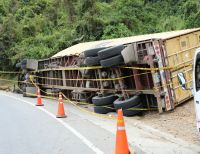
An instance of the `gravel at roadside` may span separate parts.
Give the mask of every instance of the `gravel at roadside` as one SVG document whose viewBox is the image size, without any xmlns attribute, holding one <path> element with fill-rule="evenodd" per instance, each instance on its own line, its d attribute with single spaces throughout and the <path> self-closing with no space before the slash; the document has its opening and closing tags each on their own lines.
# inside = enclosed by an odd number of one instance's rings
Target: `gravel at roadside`
<svg viewBox="0 0 200 154">
<path fill-rule="evenodd" d="M 162 114 L 160 115 L 156 112 L 146 114 L 144 117 L 140 117 L 138 120 L 154 128 L 164 132 L 169 133 L 175 137 L 181 138 L 191 143 L 197 144 L 200 145 L 200 134 L 198 131 L 197 133 L 196 124 L 195 111 L 193 101 L 193 99 L 177 107 L 174 111 L 167 113 Z"/>
</svg>

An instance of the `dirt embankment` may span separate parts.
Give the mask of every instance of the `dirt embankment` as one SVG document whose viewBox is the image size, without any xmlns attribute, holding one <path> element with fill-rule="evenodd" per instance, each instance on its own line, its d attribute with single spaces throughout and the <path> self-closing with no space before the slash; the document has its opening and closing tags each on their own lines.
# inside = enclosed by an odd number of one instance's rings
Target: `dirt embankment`
<svg viewBox="0 0 200 154">
<path fill-rule="evenodd" d="M 196 125 L 195 109 L 194 108 L 193 100 L 191 100 L 178 107 L 173 111 L 169 113 L 165 113 L 160 115 L 157 113 L 151 113 L 147 114 L 143 117 L 140 118 L 141 121 L 153 127 L 154 128 L 161 130 L 161 131 L 169 133 L 176 137 L 181 138 L 191 143 L 194 143 L 200 145 L 200 134 L 197 130 Z"/>
<path fill-rule="evenodd" d="M 11 91 L 11 88 L 8 86 L 0 86 L 0 90 L 9 91 Z"/>
<path fill-rule="evenodd" d="M 11 79 L 5 76 L 1 77 L 3 76 L 0 76 L 0 90 L 9 91 L 11 91 L 13 89 L 14 85 L 15 83 L 16 85 L 15 79 Z M 8 81 L 7 81 L 3 79 L 8 79 Z"/>
</svg>

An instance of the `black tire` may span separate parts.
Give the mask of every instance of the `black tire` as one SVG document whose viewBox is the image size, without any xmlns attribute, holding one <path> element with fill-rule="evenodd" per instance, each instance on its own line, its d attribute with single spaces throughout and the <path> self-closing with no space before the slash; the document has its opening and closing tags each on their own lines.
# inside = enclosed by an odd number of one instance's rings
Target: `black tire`
<svg viewBox="0 0 200 154">
<path fill-rule="evenodd" d="M 84 56 L 87 57 L 91 57 L 98 56 L 98 51 L 105 49 L 107 48 L 105 47 L 100 47 L 102 48 L 97 48 L 86 50 L 83 52 Z"/>
<path fill-rule="evenodd" d="M 113 104 L 113 103 L 117 98 L 117 96 L 113 95 L 109 95 L 107 96 L 103 96 L 99 97 L 101 96 L 96 96 L 92 98 L 92 101 L 94 105 L 99 106 L 104 105 L 108 105 Z"/>
<path fill-rule="evenodd" d="M 94 106 L 94 112 L 97 113 L 102 114 L 106 114 L 110 112 L 115 112 L 115 110 L 113 104 L 109 104 L 111 105 L 101 106 Z"/>
<path fill-rule="evenodd" d="M 124 61 L 122 55 L 118 55 L 104 60 L 101 60 L 100 63 L 102 67 L 107 67 L 116 66 L 122 64 L 124 64 Z"/>
<path fill-rule="evenodd" d="M 87 57 L 85 60 L 86 67 L 87 66 L 96 66 L 100 65 L 100 60 L 98 56 L 94 57 Z"/>
<path fill-rule="evenodd" d="M 133 109 L 130 108 L 130 109 L 123 110 L 123 115 L 128 117 L 131 116 L 138 115 L 144 111 L 140 109 L 144 108 L 143 107 L 143 103 L 139 103 L 139 104 L 133 107 Z M 138 107 L 138 111 L 137 109 Z"/>
<path fill-rule="evenodd" d="M 140 100 L 140 96 L 136 95 L 128 99 L 124 100 L 120 100 L 120 98 L 119 98 L 113 102 L 115 109 L 117 110 L 123 108 L 121 109 L 126 109 L 136 106 L 141 103 L 142 103 L 141 98 Z"/>
<path fill-rule="evenodd" d="M 110 48 L 99 51 L 98 54 L 99 58 L 103 60 L 104 59 L 106 59 L 117 55 L 121 55 L 121 51 L 125 48 L 124 47 L 123 45 L 118 45 L 120 46 L 115 46 Z"/>
</svg>

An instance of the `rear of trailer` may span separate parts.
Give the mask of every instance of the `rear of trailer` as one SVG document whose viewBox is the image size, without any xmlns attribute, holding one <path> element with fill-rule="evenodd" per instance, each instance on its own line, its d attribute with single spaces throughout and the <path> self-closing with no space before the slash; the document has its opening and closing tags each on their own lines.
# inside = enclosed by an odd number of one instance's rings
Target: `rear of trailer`
<svg viewBox="0 0 200 154">
<path fill-rule="evenodd" d="M 192 97 L 192 95 L 191 91 L 187 91 L 183 90 L 181 86 L 178 83 L 177 73 L 183 72 L 186 78 L 187 82 L 187 87 L 191 87 L 192 85 L 192 72 L 193 58 L 196 50 L 200 45 L 200 30 L 195 30 L 195 31 L 182 35 L 168 39 L 164 42 L 166 53 L 167 51 L 167 55 L 165 59 L 165 60 L 169 66 L 185 66 L 178 69 L 173 69 L 170 71 L 171 77 L 172 86 L 171 87 L 173 91 L 173 97 L 175 106 L 178 105 L 188 99 Z M 187 64 L 191 64 L 192 65 L 187 65 Z"/>
</svg>

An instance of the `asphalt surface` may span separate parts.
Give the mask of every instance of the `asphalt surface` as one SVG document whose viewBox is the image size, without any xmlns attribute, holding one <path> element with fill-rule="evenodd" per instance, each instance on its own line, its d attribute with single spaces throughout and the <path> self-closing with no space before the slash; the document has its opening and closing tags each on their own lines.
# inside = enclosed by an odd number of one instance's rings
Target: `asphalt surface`
<svg viewBox="0 0 200 154">
<path fill-rule="evenodd" d="M 54 116 L 57 110 L 57 103 L 49 103 L 44 101 L 45 107 L 38 107 L 34 106 L 36 99 L 30 98 L 23 98 L 19 95 L 9 93 L 4 96 L 5 92 L 0 92 L 0 154 L 70 154 L 77 154 L 82 153 L 86 154 L 101 153 L 114 153 L 115 135 L 96 125 L 86 119 L 82 118 L 75 114 L 68 112 L 69 116 L 65 119 L 60 119 L 56 120 Z"/>
<path fill-rule="evenodd" d="M 107 117 L 116 117 L 116 113 L 109 113 L 106 118 L 99 115 L 94 115 L 91 107 L 91 112 L 89 113 L 79 109 L 66 101 L 64 104 L 67 118 L 61 119 L 56 119 L 57 107 L 57 100 L 43 99 L 44 107 L 36 107 L 36 98 L 25 98 L 18 94 L 12 94 L 14 93 L 0 91 L 0 154 L 76 154 L 87 154 L 100 153 L 110 154 L 114 153 L 115 149 L 116 119 L 111 119 Z M 200 154 L 200 145 L 191 144 L 179 138 L 175 137 L 171 134 L 155 129 L 148 125 L 139 121 L 139 117 L 124 117 L 128 141 L 129 141 L 129 149 L 136 152 L 138 154 L 150 153 L 155 154 Z"/>
</svg>

